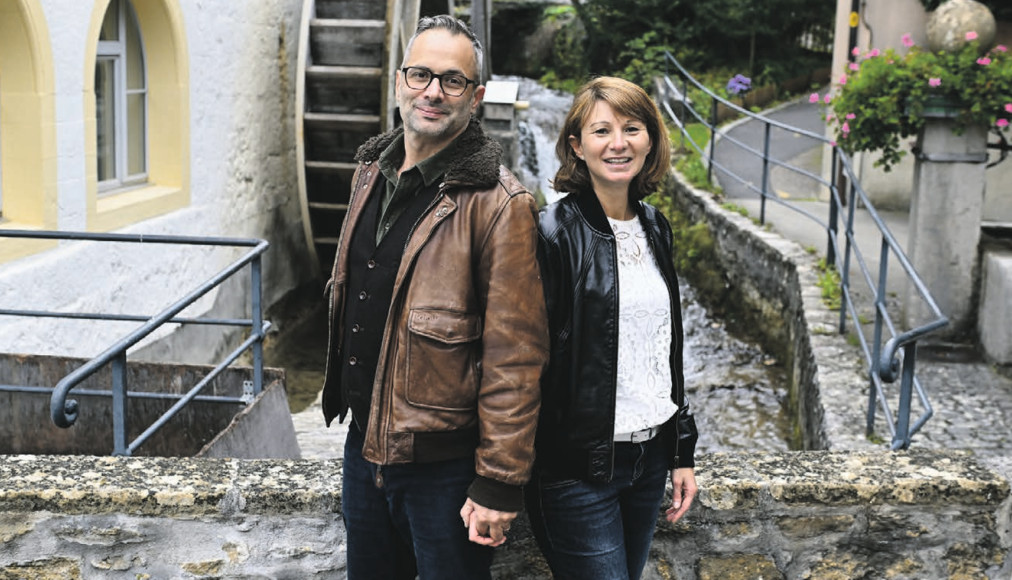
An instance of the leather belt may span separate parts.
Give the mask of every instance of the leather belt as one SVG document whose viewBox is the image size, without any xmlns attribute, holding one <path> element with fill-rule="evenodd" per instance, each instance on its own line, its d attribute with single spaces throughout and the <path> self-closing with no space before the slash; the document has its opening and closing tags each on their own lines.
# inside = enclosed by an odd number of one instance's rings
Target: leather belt
<svg viewBox="0 0 1012 580">
<path fill-rule="evenodd" d="M 660 431 L 660 426 L 656 426 L 632 432 L 617 434 L 613 437 L 615 442 L 630 443 L 639 443 L 647 441 L 655 437 Z"/>
</svg>

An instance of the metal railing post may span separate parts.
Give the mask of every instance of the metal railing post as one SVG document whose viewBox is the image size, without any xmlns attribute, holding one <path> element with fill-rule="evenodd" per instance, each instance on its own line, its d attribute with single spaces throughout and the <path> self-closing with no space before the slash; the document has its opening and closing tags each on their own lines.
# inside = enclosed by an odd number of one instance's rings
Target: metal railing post
<svg viewBox="0 0 1012 580">
<path fill-rule="evenodd" d="M 765 224 L 766 206 L 767 198 L 769 195 L 769 165 L 771 137 L 771 126 L 768 122 L 764 124 L 764 143 L 762 165 L 762 177 L 760 203 L 760 224 Z"/>
<path fill-rule="evenodd" d="M 128 427 L 127 404 L 128 400 L 127 393 L 127 369 L 126 352 L 124 351 L 115 356 L 111 361 L 112 389 L 113 435 L 113 455 L 121 456 L 129 455 L 127 448 L 127 431 Z"/>
<path fill-rule="evenodd" d="M 839 211 L 838 205 L 840 193 L 839 192 L 839 171 L 840 161 L 838 155 L 837 149 L 832 147 L 830 197 L 828 223 L 829 237 L 827 241 L 826 262 L 828 266 L 833 266 L 836 262 L 836 251 L 834 242 L 837 238 L 838 231 Z"/>
<path fill-rule="evenodd" d="M 899 405 L 897 410 L 896 431 L 892 443 L 892 450 L 909 448 L 911 438 L 910 429 L 910 416 L 914 376 L 913 368 L 916 352 L 916 342 L 912 342 L 904 346 L 904 353 L 903 370 L 900 382 Z"/>
<path fill-rule="evenodd" d="M 707 176 L 707 182 L 712 184 L 713 160 L 715 154 L 716 132 L 717 123 L 718 103 L 717 99 L 711 98 L 711 115 L 709 127 L 710 133 L 710 141 L 708 151 Z"/>
<path fill-rule="evenodd" d="M 252 347 L 253 355 L 253 372 L 254 396 L 260 395 L 263 388 L 263 328 L 262 305 L 261 266 L 261 258 L 259 254 L 251 263 L 252 323 L 251 333 L 260 334 L 260 339 L 253 343 Z"/>
</svg>

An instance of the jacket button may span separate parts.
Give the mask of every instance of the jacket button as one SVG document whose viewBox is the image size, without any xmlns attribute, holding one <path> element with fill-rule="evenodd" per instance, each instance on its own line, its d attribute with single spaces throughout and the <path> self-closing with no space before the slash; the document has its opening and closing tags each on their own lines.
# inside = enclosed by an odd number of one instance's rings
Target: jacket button
<svg viewBox="0 0 1012 580">
<path fill-rule="evenodd" d="M 351 356 L 348 360 L 348 364 L 351 366 L 356 366 L 358 361 L 356 357 L 355 356 Z"/>
<path fill-rule="evenodd" d="M 353 333 L 357 333 L 361 331 L 362 329 L 360 325 L 359 324 L 355 324 L 352 328 L 351 330 Z"/>
<path fill-rule="evenodd" d="M 369 296 L 367 292 L 363 291 L 359 293 L 359 299 L 362 301 L 367 300 Z"/>
<path fill-rule="evenodd" d="M 369 260 L 367 263 L 367 268 L 370 269 L 374 269 L 377 265 L 376 261 L 374 260 Z"/>
</svg>

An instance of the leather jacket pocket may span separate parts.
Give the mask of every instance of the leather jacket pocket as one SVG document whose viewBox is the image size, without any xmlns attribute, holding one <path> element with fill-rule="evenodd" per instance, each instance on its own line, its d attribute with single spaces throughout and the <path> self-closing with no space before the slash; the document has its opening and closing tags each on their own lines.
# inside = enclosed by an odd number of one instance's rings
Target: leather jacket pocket
<svg viewBox="0 0 1012 580">
<path fill-rule="evenodd" d="M 445 310 L 427 309 L 415 309 L 410 312 L 408 326 L 406 401 L 414 406 L 442 410 L 455 411 L 474 410 L 480 376 L 479 366 L 481 329 L 481 321 L 478 315 Z"/>
</svg>

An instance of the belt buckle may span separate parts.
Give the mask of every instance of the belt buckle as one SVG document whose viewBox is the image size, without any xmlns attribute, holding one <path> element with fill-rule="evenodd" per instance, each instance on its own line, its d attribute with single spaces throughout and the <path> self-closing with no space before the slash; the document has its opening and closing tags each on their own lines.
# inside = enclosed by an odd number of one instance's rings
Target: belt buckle
<svg viewBox="0 0 1012 580">
<path fill-rule="evenodd" d="M 639 443 L 650 440 L 653 436 L 655 432 L 654 426 L 649 428 L 631 433 L 630 440 L 631 443 Z"/>
</svg>

